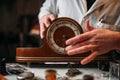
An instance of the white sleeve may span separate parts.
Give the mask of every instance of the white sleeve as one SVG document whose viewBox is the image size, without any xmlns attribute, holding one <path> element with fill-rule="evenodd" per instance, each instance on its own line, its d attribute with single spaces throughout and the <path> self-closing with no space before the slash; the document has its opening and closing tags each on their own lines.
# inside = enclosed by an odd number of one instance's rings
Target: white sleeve
<svg viewBox="0 0 120 80">
<path fill-rule="evenodd" d="M 57 14 L 56 7 L 57 2 L 56 4 L 57 0 L 46 0 L 43 4 L 41 8 L 40 7 L 40 11 L 38 15 L 39 21 L 40 19 L 43 15 L 49 14 L 53 14 L 56 15 Z"/>
</svg>

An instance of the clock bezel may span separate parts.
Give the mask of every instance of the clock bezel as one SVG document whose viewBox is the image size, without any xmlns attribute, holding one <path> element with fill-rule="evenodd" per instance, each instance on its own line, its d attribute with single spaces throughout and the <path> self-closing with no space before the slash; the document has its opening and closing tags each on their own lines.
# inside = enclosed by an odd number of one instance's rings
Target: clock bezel
<svg viewBox="0 0 120 80">
<path fill-rule="evenodd" d="M 76 21 L 70 18 L 67 18 L 67 17 L 61 17 L 61 18 L 57 18 L 57 19 L 55 19 L 51 24 L 48 29 L 47 28 L 46 39 L 49 46 L 55 52 L 59 54 L 64 54 L 65 55 L 66 54 L 65 48 L 58 46 L 57 43 L 55 43 L 54 39 L 53 39 L 54 37 L 53 37 L 54 33 L 56 31 L 52 32 L 53 30 L 57 30 L 58 28 L 63 27 L 66 21 L 66 23 L 71 24 L 72 25 L 72 27 L 69 25 L 69 26 L 65 26 L 72 29 L 75 29 L 75 31 L 73 30 L 74 33 L 76 37 L 76 35 L 78 35 L 83 33 L 83 31 L 80 25 L 78 24 L 78 22 L 76 22 Z M 64 22 L 64 24 L 60 24 Z M 50 35 L 52 35 L 50 38 Z M 58 27 L 55 26 L 57 25 Z M 58 25 L 60 25 L 59 27 Z M 76 29 L 75 28 L 76 28 Z M 77 31 L 76 30 L 77 30 Z M 76 32 L 75 31 L 76 31 Z M 52 37 L 52 38 L 51 38 Z M 59 49 L 59 50 L 58 50 Z"/>
</svg>

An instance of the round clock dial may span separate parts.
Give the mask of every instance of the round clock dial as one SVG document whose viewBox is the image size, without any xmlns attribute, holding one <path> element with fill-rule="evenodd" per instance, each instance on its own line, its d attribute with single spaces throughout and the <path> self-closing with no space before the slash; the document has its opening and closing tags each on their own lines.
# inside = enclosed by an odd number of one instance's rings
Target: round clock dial
<svg viewBox="0 0 120 80">
<path fill-rule="evenodd" d="M 51 25 L 49 27 L 47 31 L 47 33 L 46 38 L 49 45 L 51 49 L 57 53 L 62 54 L 66 54 L 65 48 L 66 46 L 65 42 L 66 40 L 82 33 L 83 32 L 81 27 L 80 26 L 75 20 L 69 18 L 61 17 L 63 18 L 59 18 L 53 21 Z"/>
</svg>

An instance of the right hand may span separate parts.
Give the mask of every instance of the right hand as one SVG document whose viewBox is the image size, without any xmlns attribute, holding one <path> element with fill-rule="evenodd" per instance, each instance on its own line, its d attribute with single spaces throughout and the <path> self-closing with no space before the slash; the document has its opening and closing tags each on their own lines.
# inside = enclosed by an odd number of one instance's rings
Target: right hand
<svg viewBox="0 0 120 80">
<path fill-rule="evenodd" d="M 52 21 L 57 18 L 56 17 L 56 16 L 52 14 L 46 14 L 48 15 L 44 15 L 40 20 L 40 35 L 43 40 L 44 36 L 44 33 L 47 27 L 48 28 L 50 26 L 51 22 Z"/>
</svg>

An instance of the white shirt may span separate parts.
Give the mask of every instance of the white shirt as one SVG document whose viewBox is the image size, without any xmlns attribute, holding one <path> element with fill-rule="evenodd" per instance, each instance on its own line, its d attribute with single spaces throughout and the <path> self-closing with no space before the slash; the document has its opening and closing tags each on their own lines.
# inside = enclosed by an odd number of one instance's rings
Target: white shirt
<svg viewBox="0 0 120 80">
<path fill-rule="evenodd" d="M 46 14 L 53 14 L 57 16 L 58 17 L 67 17 L 71 18 L 75 20 L 80 24 L 84 31 L 85 31 L 84 26 L 84 21 L 85 23 L 86 19 L 89 19 L 91 21 L 90 24 L 95 27 L 101 28 L 105 28 L 117 31 L 120 31 L 120 0 L 96 0 L 96 1 L 88 11 L 87 10 L 87 4 L 86 0 L 46 0 L 46 2 L 44 3 L 42 8 L 41 9 L 38 18 L 39 16 L 39 21 L 41 17 Z"/>
<path fill-rule="evenodd" d="M 51 14 L 51 13 L 56 15 L 58 17 L 67 17 L 71 18 L 75 20 L 79 23 L 81 23 L 83 17 L 86 13 L 87 11 L 87 7 L 86 0 L 46 0 L 46 1 L 43 5 L 43 6 L 40 11 L 39 18 L 40 19 L 43 15 L 47 14 Z"/>
</svg>

